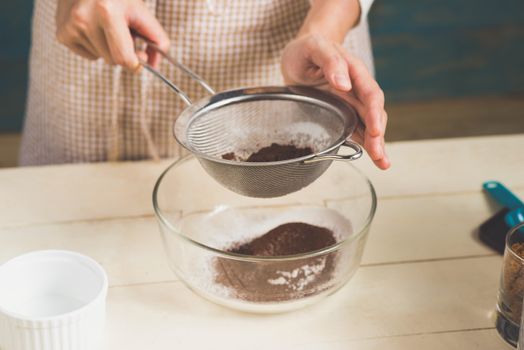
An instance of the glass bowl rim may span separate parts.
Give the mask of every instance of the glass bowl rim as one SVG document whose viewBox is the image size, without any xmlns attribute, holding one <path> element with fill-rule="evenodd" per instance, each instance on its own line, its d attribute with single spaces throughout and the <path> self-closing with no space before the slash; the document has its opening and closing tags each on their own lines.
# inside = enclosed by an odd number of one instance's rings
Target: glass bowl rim
<svg viewBox="0 0 524 350">
<path fill-rule="evenodd" d="M 192 159 L 198 160 L 194 155 L 190 154 L 176 160 L 165 169 L 156 181 L 152 196 L 154 210 L 157 220 L 168 228 L 171 234 L 175 234 L 188 243 L 196 246 L 219 256 L 238 261 L 261 262 L 289 261 L 322 256 L 338 250 L 343 246 L 352 242 L 360 238 L 368 231 L 377 209 L 377 197 L 374 187 L 368 178 L 357 168 L 351 164 L 344 163 L 349 166 L 361 176 L 367 185 L 371 196 L 371 207 L 362 227 L 359 231 L 330 246 L 315 251 L 291 255 L 271 256 L 254 256 L 228 252 L 220 249 L 209 246 L 192 239 L 181 232 L 179 229 L 172 225 L 169 219 L 164 215 L 158 203 L 158 192 L 164 178 L 169 173 L 171 169 Z"/>
</svg>

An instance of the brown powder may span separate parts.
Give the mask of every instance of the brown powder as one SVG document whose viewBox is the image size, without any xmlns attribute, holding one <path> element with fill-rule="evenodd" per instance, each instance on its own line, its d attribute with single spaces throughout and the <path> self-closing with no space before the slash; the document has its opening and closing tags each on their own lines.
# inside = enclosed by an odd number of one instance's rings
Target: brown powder
<svg viewBox="0 0 524 350">
<path fill-rule="evenodd" d="M 524 294 L 524 265 L 512 255 L 506 253 L 504 260 L 502 286 L 503 291 L 501 295 L 504 306 L 504 313 L 513 321 L 517 324 L 520 324 L 522 310 L 522 306 Z M 519 257 L 524 258 L 524 242 L 522 243 L 515 243 L 511 245 L 511 250 L 516 253 Z"/>
<path fill-rule="evenodd" d="M 250 162 L 269 162 L 286 160 L 298 158 L 314 153 L 313 152 L 312 148 L 308 147 L 301 148 L 293 145 L 281 145 L 273 142 L 270 146 L 264 147 L 253 153 L 245 160 L 240 159 L 234 152 L 225 153 L 221 157 L 227 160 L 234 160 Z"/>
<path fill-rule="evenodd" d="M 319 256 L 287 261 L 276 261 L 252 262 L 240 261 L 224 258 L 216 258 L 214 265 L 216 272 L 215 282 L 231 290 L 235 298 L 253 302 L 271 302 L 291 300 L 301 298 L 319 293 L 330 287 L 336 263 L 336 251 Z M 332 231 L 328 229 L 303 223 L 287 223 L 274 228 L 265 234 L 248 242 L 236 244 L 227 250 L 228 252 L 253 256 L 276 256 L 300 254 L 316 251 L 331 246 L 337 242 Z"/>
<path fill-rule="evenodd" d="M 226 160 L 237 160 L 237 156 L 236 155 L 234 152 L 228 152 L 230 153 L 223 154 L 221 157 Z"/>
</svg>

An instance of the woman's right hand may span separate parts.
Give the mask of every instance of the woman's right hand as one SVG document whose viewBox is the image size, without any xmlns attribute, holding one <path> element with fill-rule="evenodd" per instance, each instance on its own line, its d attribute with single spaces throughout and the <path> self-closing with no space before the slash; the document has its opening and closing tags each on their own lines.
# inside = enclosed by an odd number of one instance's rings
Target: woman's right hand
<svg viewBox="0 0 524 350">
<path fill-rule="evenodd" d="M 131 71 L 135 71 L 140 67 L 131 32 L 133 30 L 157 45 L 166 52 L 170 44 L 166 33 L 156 18 L 146 7 L 142 0 L 58 0 L 56 15 L 57 40 L 79 55 L 92 61 L 102 57 L 106 63 L 120 65 Z M 141 57 L 147 55 L 147 62 L 153 66 L 157 66 L 161 57 L 158 53 L 148 47 L 145 53 L 139 53 Z"/>
</svg>

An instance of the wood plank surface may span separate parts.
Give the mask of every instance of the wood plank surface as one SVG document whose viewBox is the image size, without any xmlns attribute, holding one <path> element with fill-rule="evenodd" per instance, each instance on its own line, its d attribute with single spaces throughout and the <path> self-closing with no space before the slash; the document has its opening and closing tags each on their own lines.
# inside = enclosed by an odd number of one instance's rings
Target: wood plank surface
<svg viewBox="0 0 524 350">
<path fill-rule="evenodd" d="M 153 284 L 111 288 L 108 299 L 107 349 L 123 348 L 131 350 L 148 348 L 171 349 L 175 343 L 178 348 L 204 349 L 208 348 L 245 349 L 246 344 L 257 349 L 272 348 L 278 349 L 297 348 L 305 344 L 318 348 L 332 342 L 349 345 L 355 340 L 375 338 L 398 337 L 411 334 L 444 333 L 476 329 L 488 329 L 493 327 L 492 315 L 494 310 L 500 265 L 500 257 L 486 257 L 469 259 L 368 267 L 362 267 L 345 287 L 327 299 L 313 306 L 295 312 L 268 316 L 235 312 L 213 304 L 194 294 L 180 282 Z M 490 343 L 497 343 L 494 336 L 490 336 Z"/>
<path fill-rule="evenodd" d="M 0 170 L 0 263 L 16 255 L 30 250 L 54 248 L 75 250 L 88 255 L 100 262 L 108 272 L 110 283 L 105 348 L 145 349 L 205 348 L 244 349 L 248 343 L 254 349 L 379 349 L 507 349 L 494 330 L 493 321 L 502 258 L 477 242 L 472 235 L 476 227 L 498 209 L 481 192 L 481 182 L 491 178 L 500 179 L 524 197 L 524 175 L 519 150 L 524 144 L 524 135 L 513 136 L 395 143 L 389 148 L 396 165 L 390 172 L 375 171 L 368 159 L 358 163 L 376 186 L 379 194 L 379 207 L 371 230 L 362 265 L 350 282 L 334 295 L 311 307 L 291 313 L 261 316 L 233 311 L 206 301 L 189 290 L 168 268 L 155 218 L 152 214 L 151 193 L 154 181 L 170 161 L 154 162 L 72 165 Z"/>
<path fill-rule="evenodd" d="M 104 218 L 153 215 L 151 196 L 155 181 L 164 169 L 170 164 L 169 159 L 161 162 L 132 162 L 50 166 L 0 170 L 0 197 L 6 199 L 0 202 L 0 227 L 7 227 L 68 221 L 100 219 Z M 391 143 L 388 148 L 393 164 L 392 168 L 386 172 L 376 169 L 366 156 L 355 163 L 373 183 L 380 198 L 415 196 L 448 193 L 479 193 L 483 181 L 496 178 L 516 190 L 524 189 L 524 171 L 521 154 L 515 150 L 524 148 L 524 135 L 513 135 L 458 139 Z"/>
<path fill-rule="evenodd" d="M 311 344 L 309 343 L 304 343 L 289 349 L 296 350 L 300 349 L 307 350 L 315 350 L 319 349 L 340 350 L 354 349 L 359 350 L 444 350 L 464 350 L 487 349 L 510 350 L 514 348 L 503 341 L 498 335 L 494 329 L 480 329 L 478 330 L 472 330 L 452 332 L 436 333 L 428 333 L 388 337 L 360 340 L 345 342 L 331 342 Z"/>
<path fill-rule="evenodd" d="M 474 238 L 474 232 L 482 222 L 494 212 L 482 194 L 460 194 L 386 199 L 381 201 L 367 241 L 363 262 L 364 266 L 370 265 L 451 259 L 496 255 Z M 64 249 L 78 251 L 94 258 L 102 264 L 108 273 L 111 285 L 115 286 L 178 280 L 169 269 L 163 251 L 159 229 L 155 217 L 147 216 L 142 218 L 118 218 L 15 227 L 0 229 L 0 263 L 25 252 L 41 249 Z M 524 190 L 517 193 L 524 197 Z"/>
</svg>

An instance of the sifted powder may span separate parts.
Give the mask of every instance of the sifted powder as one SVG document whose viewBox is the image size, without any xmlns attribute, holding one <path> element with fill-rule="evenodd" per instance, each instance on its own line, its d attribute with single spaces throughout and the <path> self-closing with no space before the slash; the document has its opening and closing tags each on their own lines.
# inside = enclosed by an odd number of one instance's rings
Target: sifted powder
<svg viewBox="0 0 524 350">
<path fill-rule="evenodd" d="M 216 258 L 215 265 L 217 273 L 215 277 L 216 282 L 232 290 L 235 297 L 244 300 L 254 302 L 270 302 L 296 299 L 316 294 L 328 288 L 335 266 L 336 253 L 330 253 L 324 256 L 303 258 L 294 260 L 259 262 L 254 263 L 223 258 Z M 280 256 L 300 254 L 313 252 L 331 246 L 337 242 L 332 231 L 325 228 L 297 222 L 283 224 L 254 239 L 242 244 L 235 244 L 226 251 L 233 253 L 254 256 Z"/>
<path fill-rule="evenodd" d="M 305 297 L 317 295 L 330 287 L 340 268 L 338 261 L 343 258 L 340 253 L 332 253 L 318 257 L 301 259 L 283 262 L 242 262 L 201 253 L 200 251 L 191 249 L 178 252 L 179 270 L 190 272 L 183 277 L 191 287 L 207 297 L 222 303 L 245 307 L 246 302 L 264 303 L 266 309 L 270 303 L 279 306 L 279 311 L 283 302 L 305 302 Z M 308 227 L 326 237 L 326 246 L 338 242 L 353 234 L 352 224 L 336 211 L 325 207 L 296 205 L 283 207 L 252 207 L 238 208 L 218 207 L 211 211 L 184 215 L 179 223 L 182 231 L 190 238 L 208 246 L 223 250 L 245 249 L 247 243 L 255 241 L 260 244 L 255 251 L 261 252 L 262 243 L 272 241 L 261 238 L 272 231 L 276 233 L 278 227 L 291 228 L 290 224 L 298 224 L 303 230 L 289 230 L 285 237 L 304 237 L 309 232 L 303 229 Z M 267 276 L 264 289 L 253 288 L 261 273 Z M 311 251 L 322 245 L 322 239 L 310 245 L 307 250 Z M 283 252 L 282 247 L 274 251 Z M 228 277 L 223 275 L 231 271 Z M 333 240 L 328 239 L 330 233 Z M 273 237 L 273 232 L 268 238 Z"/>
</svg>

